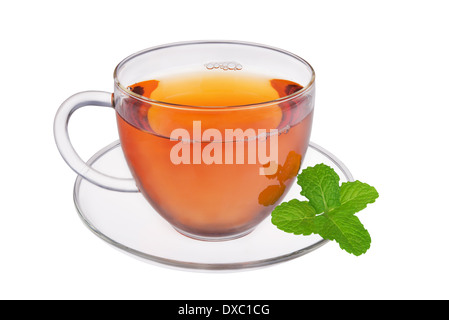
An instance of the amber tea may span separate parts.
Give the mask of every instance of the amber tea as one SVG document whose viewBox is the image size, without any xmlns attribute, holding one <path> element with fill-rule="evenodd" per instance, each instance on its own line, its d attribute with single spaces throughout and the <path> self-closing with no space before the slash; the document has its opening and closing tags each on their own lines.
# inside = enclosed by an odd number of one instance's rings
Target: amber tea
<svg viewBox="0 0 449 320">
<path fill-rule="evenodd" d="M 241 74 L 237 71 L 213 72 L 209 73 L 188 74 L 143 81 L 127 87 L 133 93 L 115 104 L 121 145 L 131 171 L 142 194 L 164 218 L 183 234 L 197 238 L 223 238 L 245 234 L 269 215 L 294 182 L 307 148 L 311 130 L 313 110 L 313 96 L 305 95 L 288 98 L 303 88 L 300 84 L 281 79 L 273 79 L 260 75 Z"/>
</svg>

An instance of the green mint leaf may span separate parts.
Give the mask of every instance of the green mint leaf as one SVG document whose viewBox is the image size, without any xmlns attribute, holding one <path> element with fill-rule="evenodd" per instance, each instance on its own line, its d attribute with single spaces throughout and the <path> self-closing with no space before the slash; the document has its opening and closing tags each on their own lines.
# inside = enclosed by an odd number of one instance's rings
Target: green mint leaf
<svg viewBox="0 0 449 320">
<path fill-rule="evenodd" d="M 339 243 L 341 249 L 358 256 L 365 253 L 370 248 L 371 238 L 368 232 L 360 221 L 355 215 L 346 213 L 340 213 L 335 211 L 335 212 L 324 214 L 316 217 L 315 224 L 315 232 L 325 239 L 334 240 Z"/>
<path fill-rule="evenodd" d="M 297 182 L 302 188 L 301 195 L 305 196 L 310 201 L 310 205 L 314 207 L 317 213 L 321 213 L 337 207 L 340 205 L 340 188 L 339 183 L 340 179 L 337 173 L 330 167 L 324 164 L 318 164 L 313 167 L 309 167 L 303 170 L 301 174 L 298 175 Z"/>
<path fill-rule="evenodd" d="M 340 201 L 341 205 L 338 207 L 338 211 L 342 213 L 345 212 L 353 214 L 362 210 L 366 208 L 367 204 L 375 202 L 379 195 L 375 188 L 365 183 L 358 181 L 342 183 L 340 190 Z"/>
<path fill-rule="evenodd" d="M 309 201 L 300 201 L 296 199 L 283 203 L 276 207 L 272 213 L 272 223 L 285 232 L 304 235 L 317 234 L 325 239 L 337 241 L 342 249 L 357 256 L 365 253 L 371 247 L 371 239 L 370 235 L 358 218 L 354 214 L 366 208 L 369 203 L 374 203 L 379 196 L 375 188 L 359 181 L 346 182 L 339 185 L 339 176 L 330 166 L 319 164 L 312 167 L 305 168 L 298 176 L 297 182 L 301 187 L 301 195 L 305 196 Z"/>
<path fill-rule="evenodd" d="M 314 221 L 316 217 L 315 209 L 306 201 L 301 201 L 294 199 L 288 202 L 284 202 L 276 207 L 272 213 L 272 223 L 277 226 L 281 230 L 298 235 L 298 234 L 309 235 L 313 233 L 314 227 Z"/>
</svg>

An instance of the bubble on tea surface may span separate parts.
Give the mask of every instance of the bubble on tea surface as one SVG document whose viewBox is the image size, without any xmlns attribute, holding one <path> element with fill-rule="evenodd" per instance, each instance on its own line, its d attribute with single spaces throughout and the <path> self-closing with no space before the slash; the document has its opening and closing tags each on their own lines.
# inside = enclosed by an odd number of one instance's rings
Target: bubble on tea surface
<svg viewBox="0 0 449 320">
<path fill-rule="evenodd" d="M 241 64 L 234 61 L 225 61 L 223 62 L 210 62 L 205 64 L 205 66 L 208 70 L 219 69 L 226 71 L 227 70 L 232 70 L 237 71 L 235 70 L 240 70 L 244 67 Z"/>
</svg>

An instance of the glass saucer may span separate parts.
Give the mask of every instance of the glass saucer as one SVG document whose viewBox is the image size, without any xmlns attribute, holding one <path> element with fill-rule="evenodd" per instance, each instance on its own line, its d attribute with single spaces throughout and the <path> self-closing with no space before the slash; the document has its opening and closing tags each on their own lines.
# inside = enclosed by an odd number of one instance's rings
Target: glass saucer
<svg viewBox="0 0 449 320">
<path fill-rule="evenodd" d="M 328 241 L 317 235 L 302 236 L 285 233 L 273 226 L 270 215 L 248 235 L 234 240 L 211 242 L 196 240 L 182 235 L 178 232 L 156 212 L 140 193 L 127 193 L 108 190 L 97 186 L 78 176 L 74 188 L 74 201 L 80 217 L 87 227 L 103 240 L 124 252 L 148 262 L 179 268 L 210 270 L 231 270 L 253 268 L 267 266 L 297 258 L 322 246 Z M 118 140 L 97 152 L 87 163 L 102 172 L 112 175 L 127 178 L 131 177 Z M 301 168 L 321 163 L 331 166 L 339 174 L 341 182 L 353 181 L 351 173 L 336 157 L 321 147 L 311 142 Z M 287 201 L 300 197 L 300 187 L 295 183 L 283 201 Z"/>
</svg>

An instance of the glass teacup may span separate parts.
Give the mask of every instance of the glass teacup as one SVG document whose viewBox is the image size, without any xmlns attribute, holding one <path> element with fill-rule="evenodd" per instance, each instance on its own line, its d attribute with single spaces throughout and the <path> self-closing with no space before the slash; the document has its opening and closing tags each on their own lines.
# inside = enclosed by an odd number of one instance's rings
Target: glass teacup
<svg viewBox="0 0 449 320">
<path fill-rule="evenodd" d="M 129 56 L 117 65 L 114 74 L 114 93 L 88 91 L 75 94 L 62 104 L 55 118 L 55 139 L 62 156 L 73 170 L 92 183 L 111 190 L 126 192 L 140 192 L 156 210 L 180 233 L 193 238 L 212 241 L 232 239 L 246 235 L 271 213 L 293 184 L 308 146 L 312 124 L 314 101 L 314 70 L 305 60 L 289 52 L 263 45 L 236 41 L 196 41 L 170 44 L 147 49 Z M 134 179 L 122 179 L 105 175 L 86 165 L 76 153 L 69 140 L 67 127 L 70 116 L 76 109 L 88 105 L 115 107 L 122 150 Z"/>
</svg>

